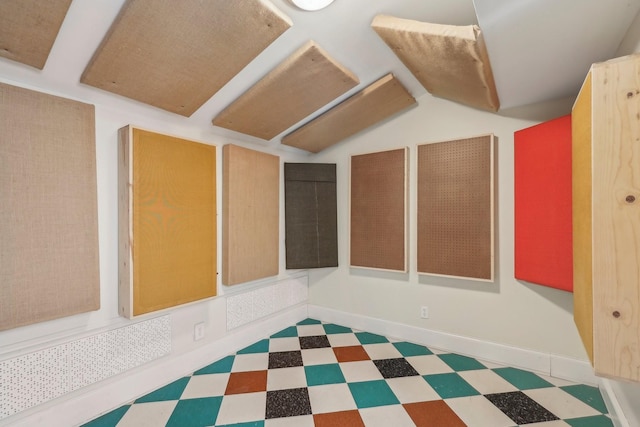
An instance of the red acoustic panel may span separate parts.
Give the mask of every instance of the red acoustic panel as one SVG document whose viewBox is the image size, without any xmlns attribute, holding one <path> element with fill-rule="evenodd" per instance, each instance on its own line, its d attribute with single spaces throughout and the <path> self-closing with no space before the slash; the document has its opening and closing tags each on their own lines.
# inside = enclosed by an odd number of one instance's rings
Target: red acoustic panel
<svg viewBox="0 0 640 427">
<path fill-rule="evenodd" d="M 571 124 L 571 116 L 567 115 L 514 133 L 515 170 L 515 278 L 567 291 L 573 291 L 572 223 Z"/>
</svg>

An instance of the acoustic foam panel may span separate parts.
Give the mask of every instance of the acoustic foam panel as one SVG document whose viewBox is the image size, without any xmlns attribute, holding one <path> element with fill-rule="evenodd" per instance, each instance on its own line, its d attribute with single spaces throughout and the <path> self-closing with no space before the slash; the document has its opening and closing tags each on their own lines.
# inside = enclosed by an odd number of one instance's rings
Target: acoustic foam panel
<svg viewBox="0 0 640 427">
<path fill-rule="evenodd" d="M 222 281 L 226 286 L 277 275 L 279 271 L 279 188 L 280 168 L 279 157 L 265 153 L 229 144 L 223 147 L 223 226 Z"/>
<path fill-rule="evenodd" d="M 50 0 L 46 1 L 32 0 L 2 0 L 0 4 L 0 56 L 15 61 L 40 69 L 44 68 L 45 64 L 70 5 L 72 0 Z"/>
<path fill-rule="evenodd" d="M 0 83 L 0 330 L 8 329 L 99 309 L 100 305 L 95 137 L 95 117 L 94 106 Z"/>
<path fill-rule="evenodd" d="M 285 163 L 284 167 L 285 185 L 285 223 L 286 245 L 286 269 L 299 269 L 329 267 L 338 267 L 337 225 L 336 164 L 304 163 Z"/>
<path fill-rule="evenodd" d="M 275 68 L 220 113 L 213 120 L 214 125 L 229 129 L 266 140 L 270 140 L 320 108 L 357 85 L 359 81 L 355 75 L 342 66 L 314 42 L 310 41 Z"/>
<path fill-rule="evenodd" d="M 420 82 L 432 95 L 450 100 L 476 108 L 496 112 L 500 105 L 489 58 L 481 30 L 476 25 L 464 26 L 445 25 L 422 22 L 378 14 L 373 20 L 372 27 L 383 40 Z"/>
<path fill-rule="evenodd" d="M 185 116 L 190 116 L 232 78 L 292 25 L 290 19 L 265 0 L 250 0 L 238 1 L 216 0 L 201 1 L 197 0 L 128 0 L 83 73 L 80 82 Z"/>
<path fill-rule="evenodd" d="M 215 296 L 217 279 L 216 186 L 216 147 L 127 126 L 119 130 L 119 202 L 120 286 L 119 290 L 120 314 L 126 317 L 132 317 Z"/>
<path fill-rule="evenodd" d="M 407 205 L 408 179 L 407 172 L 408 148 L 366 154 L 351 156 L 350 211 L 350 266 L 359 267 L 407 272 Z"/>
<path fill-rule="evenodd" d="M 571 146 L 571 114 L 521 130 L 514 132 L 515 194 L 515 278 L 567 291 L 573 291 L 572 209 Z"/>
<path fill-rule="evenodd" d="M 428 144 L 418 146 L 418 273 L 492 281 L 494 276 L 494 162 L 495 138 L 492 134 L 478 137 Z"/>
<path fill-rule="evenodd" d="M 388 74 L 326 112 L 287 135 L 282 140 L 283 144 L 316 153 L 345 139 L 395 114 L 416 103 L 415 99 L 408 92 L 404 87 L 392 74 Z"/>
</svg>

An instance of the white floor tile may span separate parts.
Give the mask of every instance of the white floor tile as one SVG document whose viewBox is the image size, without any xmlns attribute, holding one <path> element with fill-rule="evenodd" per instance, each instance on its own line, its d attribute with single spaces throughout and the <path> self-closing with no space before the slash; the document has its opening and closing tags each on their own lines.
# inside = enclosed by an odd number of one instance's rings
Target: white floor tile
<svg viewBox="0 0 640 427">
<path fill-rule="evenodd" d="M 264 419 L 264 415 L 266 410 L 266 392 L 258 392 L 254 393 L 248 393 L 224 396 L 222 402 L 216 423 L 218 425 L 232 424 L 259 420 Z"/>
<path fill-rule="evenodd" d="M 118 424 L 118 427 L 162 426 L 166 424 L 170 417 L 178 402 L 177 400 L 173 401 L 168 401 L 141 403 L 132 405 Z"/>
<path fill-rule="evenodd" d="M 513 421 L 488 400 L 483 396 L 471 396 L 451 399 L 447 399 L 446 402 L 451 409 L 466 423 L 468 427 L 508 427 L 516 425 Z"/>
<path fill-rule="evenodd" d="M 415 424 L 403 407 L 399 405 L 393 405 L 391 406 L 383 406 L 372 408 L 359 409 L 360 414 L 364 424 L 368 427 L 415 427 Z"/>
<path fill-rule="evenodd" d="M 300 342 L 298 337 L 287 337 L 283 338 L 274 338 L 270 339 L 269 348 L 269 352 L 276 352 L 293 351 L 300 350 Z"/>
<path fill-rule="evenodd" d="M 412 356 L 406 358 L 409 363 L 413 366 L 420 375 L 425 375 L 455 372 L 452 368 L 435 355 L 423 355 L 419 356 Z"/>
<path fill-rule="evenodd" d="M 272 369 L 268 370 L 267 375 L 267 391 L 277 390 L 288 389 L 306 387 L 307 385 L 304 367 L 300 366 L 301 367 L 295 367 Z"/>
<path fill-rule="evenodd" d="M 305 349 L 301 350 L 302 358 L 304 365 L 307 366 L 336 363 L 338 362 L 332 348 L 329 347 L 327 348 Z"/>
<path fill-rule="evenodd" d="M 315 324 L 311 325 L 298 325 L 297 328 L 298 332 L 298 336 L 318 336 L 325 335 L 326 333 L 323 326 L 320 324 Z"/>
<path fill-rule="evenodd" d="M 332 334 L 328 335 L 328 340 L 332 347 L 339 347 L 360 345 L 360 341 L 357 338 L 353 333 L 345 333 L 341 334 Z"/>
<path fill-rule="evenodd" d="M 265 420 L 265 427 L 314 427 L 314 421 L 312 415 L 307 415 L 305 416 L 299 416 L 280 418 L 269 419 Z"/>
<path fill-rule="evenodd" d="M 329 385 L 313 386 L 308 388 L 309 396 L 312 410 L 314 414 L 343 411 L 357 409 L 357 406 L 347 384 L 327 384 Z"/>
<path fill-rule="evenodd" d="M 362 346 L 372 360 L 386 359 L 390 359 L 403 357 L 402 355 L 392 343 L 380 343 L 376 344 L 367 344 Z"/>
<path fill-rule="evenodd" d="M 263 370 L 268 369 L 268 353 L 255 353 L 253 354 L 240 354 L 236 355 L 234 361 L 232 369 L 233 372 L 243 372 L 250 371 Z"/>
<path fill-rule="evenodd" d="M 482 369 L 484 370 L 462 371 L 457 373 L 479 392 L 482 394 L 487 394 L 508 392 L 517 391 L 518 389 L 510 383 L 490 369 Z"/>
<path fill-rule="evenodd" d="M 600 415 L 598 411 L 559 388 L 541 388 L 543 389 L 524 390 L 523 392 L 561 419 L 575 418 Z"/>
<path fill-rule="evenodd" d="M 223 396 L 230 376 L 229 372 L 219 374 L 197 375 L 192 376 L 183 393 L 180 399 L 185 399 L 205 397 L 218 396 Z"/>
<path fill-rule="evenodd" d="M 406 377 L 387 379 L 387 383 L 390 387 L 398 399 L 402 404 L 407 403 L 411 403 L 425 401 L 439 400 L 441 398 L 426 381 L 420 376 L 412 376 L 410 377 Z"/>
<path fill-rule="evenodd" d="M 339 365 L 347 382 L 359 382 L 366 381 L 383 379 L 382 375 L 372 361 L 366 361 L 344 362 Z"/>
</svg>

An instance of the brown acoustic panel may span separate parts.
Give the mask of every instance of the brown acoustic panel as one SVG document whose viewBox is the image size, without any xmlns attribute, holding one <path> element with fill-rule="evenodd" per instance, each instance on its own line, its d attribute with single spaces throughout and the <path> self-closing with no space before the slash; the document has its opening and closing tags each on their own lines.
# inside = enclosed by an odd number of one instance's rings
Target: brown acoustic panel
<svg viewBox="0 0 640 427">
<path fill-rule="evenodd" d="M 80 82 L 185 116 L 190 116 L 251 61 L 292 25 L 290 19 L 265 0 L 246 0 L 242 1 L 212 0 L 203 1 L 195 0 L 128 0 L 83 73 Z"/>
<path fill-rule="evenodd" d="M 284 167 L 285 183 L 285 223 L 286 245 L 286 265 L 287 269 L 334 267 L 338 265 L 337 226 L 336 169 L 336 164 L 304 163 L 285 163 Z"/>
<path fill-rule="evenodd" d="M 0 4 L 0 56 L 40 69 L 43 69 L 72 0 L 49 0 L 45 1 L 33 0 L 2 0 Z"/>
<path fill-rule="evenodd" d="M 214 125 L 267 140 L 271 139 L 357 85 L 359 81 L 355 75 L 338 63 L 316 44 L 310 41 L 270 72 L 213 119 Z"/>
<path fill-rule="evenodd" d="M 0 83 L 0 330 L 26 325 L 99 309 L 100 299 L 95 136 L 95 113 L 94 106 Z"/>
<path fill-rule="evenodd" d="M 217 284 L 216 167 L 216 147 L 196 142 L 156 133 L 127 126 L 119 130 L 119 193 L 120 285 L 119 292 L 120 312 L 123 316 L 132 317 L 215 296 Z"/>
<path fill-rule="evenodd" d="M 345 139 L 415 104 L 415 100 L 399 81 L 392 74 L 388 74 L 359 92 L 283 138 L 281 143 L 291 146 L 316 153 Z"/>
<path fill-rule="evenodd" d="M 494 276 L 494 161 L 495 139 L 493 135 L 422 145 L 418 146 L 418 272 L 430 274 L 492 281 Z"/>
<path fill-rule="evenodd" d="M 372 27 L 405 65 L 431 94 L 476 108 L 496 112 L 500 106 L 489 58 L 481 30 L 476 25 L 464 26 L 445 25 L 422 22 L 383 15 L 374 17 Z"/>
<path fill-rule="evenodd" d="M 223 226 L 222 281 L 226 286 L 277 275 L 279 271 L 279 188 L 280 170 L 279 157 L 265 153 L 229 144 L 223 147 Z"/>
<path fill-rule="evenodd" d="M 408 148 L 402 148 L 383 152 L 351 156 L 350 208 L 350 266 L 359 267 L 407 272 L 407 170 Z"/>
</svg>

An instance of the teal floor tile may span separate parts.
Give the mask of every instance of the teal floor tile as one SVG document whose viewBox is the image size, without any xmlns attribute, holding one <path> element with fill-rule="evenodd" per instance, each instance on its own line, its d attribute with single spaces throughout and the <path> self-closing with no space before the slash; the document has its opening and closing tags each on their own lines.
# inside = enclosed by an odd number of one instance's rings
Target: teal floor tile
<svg viewBox="0 0 640 427">
<path fill-rule="evenodd" d="M 287 328 L 272 335 L 271 338 L 280 338 L 297 337 L 298 335 L 297 328 L 294 326 L 292 326 Z"/>
<path fill-rule="evenodd" d="M 211 364 L 201 369 L 194 372 L 194 375 L 201 375 L 223 373 L 227 373 L 231 372 L 235 357 L 236 356 L 230 355 Z"/>
<path fill-rule="evenodd" d="M 358 409 L 374 407 L 399 404 L 399 401 L 385 380 L 377 380 L 373 381 L 350 383 L 348 385 Z"/>
<path fill-rule="evenodd" d="M 314 386 L 328 384 L 346 383 L 346 381 L 340 368 L 339 364 L 326 364 L 324 365 L 317 365 L 305 366 L 304 368 L 308 386 Z"/>
<path fill-rule="evenodd" d="M 480 393 L 456 373 L 446 373 L 442 374 L 427 375 L 423 377 L 436 392 L 444 399 L 479 395 Z"/>
<path fill-rule="evenodd" d="M 560 387 L 560 388 L 593 408 L 604 414 L 608 413 L 607 409 L 601 394 L 599 388 L 581 384 L 565 386 Z"/>
<path fill-rule="evenodd" d="M 454 354 L 449 353 L 447 354 L 441 354 L 437 356 L 442 360 L 448 365 L 455 371 L 464 371 L 473 370 L 486 369 L 486 367 L 475 359 L 470 357 Z"/>
<path fill-rule="evenodd" d="M 156 390 L 136 400 L 135 403 L 143 403 L 163 401 L 174 400 L 179 400 L 191 377 L 184 377 Z"/>
<path fill-rule="evenodd" d="M 129 409 L 131 405 L 126 405 L 119 408 L 97 418 L 83 425 L 82 427 L 115 427 Z"/>
<path fill-rule="evenodd" d="M 353 332 L 350 328 L 339 325 L 331 324 L 325 324 L 323 326 L 326 334 L 352 333 Z"/>
<path fill-rule="evenodd" d="M 580 418 L 568 419 L 563 420 L 572 427 L 614 427 L 614 425 L 610 419 L 604 415 L 599 416 L 595 416 Z"/>
<path fill-rule="evenodd" d="M 242 354 L 263 353 L 267 353 L 269 350 L 269 339 L 264 339 L 253 344 L 238 351 L 237 354 Z"/>
<path fill-rule="evenodd" d="M 425 355 L 429 355 L 433 354 L 427 347 L 407 342 L 397 342 L 393 344 L 396 349 L 405 357 Z"/>
<path fill-rule="evenodd" d="M 389 342 L 387 338 L 383 336 L 367 332 L 357 332 L 355 335 L 361 344 L 368 344 L 385 343 Z"/>
<path fill-rule="evenodd" d="M 223 398 L 221 397 L 212 397 L 191 399 L 187 399 L 179 401 L 165 427 L 199 427 L 214 426 L 217 418 Z"/>
<path fill-rule="evenodd" d="M 321 322 L 321 321 L 314 319 L 308 318 L 306 319 L 301 321 L 296 324 L 299 325 L 309 325 L 320 324 Z"/>
<path fill-rule="evenodd" d="M 507 367 L 494 369 L 496 373 L 520 390 L 524 390 L 549 387 L 553 387 L 554 386 L 534 373 L 515 368 Z"/>
</svg>

